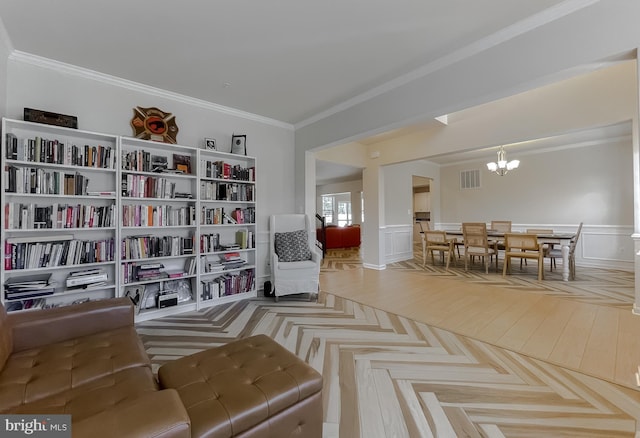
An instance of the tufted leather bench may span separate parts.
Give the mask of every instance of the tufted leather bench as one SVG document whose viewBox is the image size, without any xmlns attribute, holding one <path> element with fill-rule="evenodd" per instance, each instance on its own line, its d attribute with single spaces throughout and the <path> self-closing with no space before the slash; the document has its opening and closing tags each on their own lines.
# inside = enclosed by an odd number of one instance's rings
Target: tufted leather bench
<svg viewBox="0 0 640 438">
<path fill-rule="evenodd" d="M 298 437 L 310 438 L 322 436 L 322 401 L 321 396 L 322 376 L 306 363 L 265 335 L 257 335 L 219 347 L 207 350 L 164 364 L 157 372 L 161 387 L 176 389 L 190 417 L 192 437 L 203 437 L 212 438 L 237 436 L 248 437 Z"/>
</svg>

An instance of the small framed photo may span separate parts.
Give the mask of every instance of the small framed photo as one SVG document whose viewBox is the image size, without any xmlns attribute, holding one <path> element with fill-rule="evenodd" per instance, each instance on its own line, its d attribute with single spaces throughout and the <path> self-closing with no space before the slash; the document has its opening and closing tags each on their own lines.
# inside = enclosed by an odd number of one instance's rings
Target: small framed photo
<svg viewBox="0 0 640 438">
<path fill-rule="evenodd" d="M 246 155 L 246 135 L 239 135 L 233 134 L 232 137 L 231 153 L 236 154 L 242 155 Z"/>
<path fill-rule="evenodd" d="M 204 139 L 205 149 L 210 150 L 216 150 L 216 140 L 212 138 L 206 138 Z"/>
</svg>

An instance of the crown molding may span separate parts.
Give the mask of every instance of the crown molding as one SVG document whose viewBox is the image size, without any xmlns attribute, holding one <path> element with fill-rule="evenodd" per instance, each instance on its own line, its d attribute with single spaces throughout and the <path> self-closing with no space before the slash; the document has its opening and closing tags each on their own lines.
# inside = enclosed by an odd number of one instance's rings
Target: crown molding
<svg viewBox="0 0 640 438">
<path fill-rule="evenodd" d="M 314 123 L 400 87 L 422 77 L 489 49 L 541 26 L 549 23 L 596 3 L 601 0 L 567 0 L 536 14 L 531 16 L 496 32 L 469 45 L 433 61 L 408 73 L 343 102 L 293 125 L 296 130 Z"/>
<path fill-rule="evenodd" d="M 70 64 L 16 50 L 13 50 L 9 57 L 12 61 L 24 63 L 51 70 L 62 74 L 75 76 L 113 86 L 117 86 L 137 92 L 148 94 L 167 99 L 245 119 L 293 131 L 294 125 L 277 120 L 199 99 L 132 81 Z"/>
</svg>

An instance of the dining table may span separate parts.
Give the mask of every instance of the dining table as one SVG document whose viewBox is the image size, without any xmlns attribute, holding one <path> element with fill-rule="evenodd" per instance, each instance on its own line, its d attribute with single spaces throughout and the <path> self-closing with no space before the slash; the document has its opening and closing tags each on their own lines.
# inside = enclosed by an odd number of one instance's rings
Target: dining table
<svg viewBox="0 0 640 438">
<path fill-rule="evenodd" d="M 572 240 L 576 236 L 575 232 L 555 232 L 551 233 L 535 233 L 539 243 L 558 245 L 560 245 L 562 256 L 562 277 L 563 281 L 569 281 L 569 260 L 570 244 Z M 497 241 L 504 240 L 505 232 L 487 229 L 487 237 L 491 240 Z M 449 236 L 457 238 L 463 236 L 463 230 L 446 230 L 447 236 Z M 517 233 L 517 231 L 512 231 L 512 233 Z"/>
</svg>

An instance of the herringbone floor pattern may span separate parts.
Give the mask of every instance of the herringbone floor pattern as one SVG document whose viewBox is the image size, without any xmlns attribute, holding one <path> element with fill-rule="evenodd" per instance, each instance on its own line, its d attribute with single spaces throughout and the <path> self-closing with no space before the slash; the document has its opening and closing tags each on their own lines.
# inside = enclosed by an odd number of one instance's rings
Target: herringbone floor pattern
<svg viewBox="0 0 640 438">
<path fill-rule="evenodd" d="M 254 334 L 265 333 L 308 362 L 324 375 L 324 437 L 447 437 L 464 436 L 487 437 L 603 437 L 634 436 L 640 412 L 640 393 L 474 340 L 328 294 L 322 293 L 318 303 L 289 299 L 275 303 L 269 299 L 259 299 L 223 305 L 203 311 L 168 317 L 139 324 L 138 328 L 155 368 L 167 361 Z"/>
</svg>

